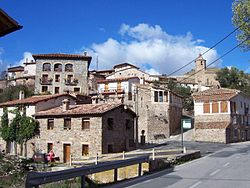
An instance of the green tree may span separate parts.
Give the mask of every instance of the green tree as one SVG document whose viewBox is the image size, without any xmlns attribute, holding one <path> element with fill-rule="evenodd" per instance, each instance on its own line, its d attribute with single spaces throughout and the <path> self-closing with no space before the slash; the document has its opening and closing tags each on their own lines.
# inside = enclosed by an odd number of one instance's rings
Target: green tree
<svg viewBox="0 0 250 188">
<path fill-rule="evenodd" d="M 170 80 L 168 84 L 168 89 L 169 89 L 179 95 L 183 97 L 183 108 L 187 111 L 192 111 L 194 107 L 193 100 L 191 95 L 192 93 L 190 87 L 184 87 L 171 80 Z"/>
<path fill-rule="evenodd" d="M 15 109 L 15 110 L 11 112 L 16 115 L 15 116 L 12 120 L 9 127 L 9 135 L 10 141 L 14 143 L 15 150 L 14 151 L 16 155 L 17 153 L 17 144 L 18 134 L 20 126 L 21 119 L 22 117 L 19 110 L 17 109 Z"/>
<path fill-rule="evenodd" d="M 34 89 L 23 85 L 20 85 L 16 86 L 10 86 L 4 89 L 3 93 L 0 94 L 0 102 L 4 102 L 16 99 L 20 98 L 19 97 L 19 93 L 20 91 L 24 91 L 24 93 L 25 97 L 29 97 L 33 95 L 34 95 Z"/>
<path fill-rule="evenodd" d="M 240 31 L 237 36 L 237 39 L 241 42 L 243 42 L 242 47 L 243 47 L 244 50 L 249 50 L 250 48 L 250 0 L 235 0 L 233 4 L 232 9 L 234 14 L 232 19 L 234 24 L 236 27 L 240 27 Z M 244 42 L 242 41 L 246 41 Z"/>
<path fill-rule="evenodd" d="M 238 69 L 234 67 L 230 68 L 230 69 L 226 67 L 227 68 L 220 69 L 217 73 L 217 78 L 216 78 L 219 82 L 222 88 L 223 87 L 233 89 L 237 89 L 242 91 L 246 93 L 246 94 L 250 94 L 249 75 L 245 74 L 243 71 Z"/>
<path fill-rule="evenodd" d="M 25 148 L 25 156 L 27 156 L 27 141 L 31 139 L 40 133 L 39 128 L 39 123 L 37 121 L 30 117 L 27 117 L 25 113 L 23 113 L 23 114 L 20 121 L 20 125 L 18 130 L 17 139 L 18 144 L 20 144 L 21 148 L 21 153 L 23 156 L 23 145 Z"/>
<path fill-rule="evenodd" d="M 8 111 L 5 107 L 3 110 L 3 114 L 1 118 L 0 134 L 0 135 L 2 138 L 6 143 L 6 147 L 5 149 L 8 154 L 10 150 L 9 146 L 10 146 L 9 126 Z"/>
</svg>

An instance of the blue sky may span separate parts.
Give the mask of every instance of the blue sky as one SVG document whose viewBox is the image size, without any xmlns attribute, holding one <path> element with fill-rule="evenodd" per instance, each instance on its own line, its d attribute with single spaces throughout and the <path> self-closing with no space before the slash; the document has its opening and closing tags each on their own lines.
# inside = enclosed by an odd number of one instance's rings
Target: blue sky
<svg viewBox="0 0 250 188">
<path fill-rule="evenodd" d="M 232 0 L 211 0 L 207 1 L 193 0 L 113 0 L 74 0 L 70 1 L 62 0 L 47 0 L 39 1 L 25 0 L 21 1 L 7 0 L 0 1 L 0 7 L 24 27 L 20 30 L 0 38 L 0 57 L 1 71 L 5 69 L 7 65 L 17 65 L 32 54 L 49 53 L 81 53 L 86 50 L 93 56 L 91 69 L 96 68 L 96 57 L 98 54 L 99 64 L 99 69 L 111 68 L 116 64 L 121 63 L 126 61 L 138 65 L 143 69 L 151 73 L 163 73 L 168 74 L 191 60 L 211 46 L 234 29 L 234 27 L 231 22 L 232 14 L 231 8 Z M 225 57 L 214 65 L 219 67 L 230 66 L 235 66 L 250 73 L 250 53 L 237 49 Z M 213 50 L 206 54 L 205 57 L 209 63 L 237 45 L 237 41 L 234 34 Z M 178 73 L 181 74 L 194 66 L 192 65 Z"/>
</svg>

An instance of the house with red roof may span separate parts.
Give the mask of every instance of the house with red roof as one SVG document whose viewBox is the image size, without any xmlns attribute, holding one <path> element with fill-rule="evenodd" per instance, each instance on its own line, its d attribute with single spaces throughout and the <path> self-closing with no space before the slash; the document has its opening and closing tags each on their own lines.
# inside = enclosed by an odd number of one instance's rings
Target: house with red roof
<svg viewBox="0 0 250 188">
<path fill-rule="evenodd" d="M 26 98 L 24 98 L 24 96 L 23 92 L 20 92 L 19 97 L 19 99 L 5 102 L 4 103 L 0 103 L 0 116 L 2 116 L 4 112 L 5 109 L 8 110 L 8 117 L 10 121 L 13 119 L 14 115 L 12 112 L 13 110 L 18 109 L 22 112 L 21 113 L 25 111 L 26 115 L 30 117 L 32 117 L 35 113 L 55 107 L 59 106 L 62 104 L 62 100 L 67 99 L 71 105 L 75 104 L 77 100 L 77 98 L 71 95 L 64 93 L 65 94 L 45 95 L 38 95 Z M 0 138 L 0 144 L 2 148 L 5 148 L 5 144 L 7 144 Z M 12 143 L 12 146 L 8 146 L 11 153 L 14 152 L 14 146 Z"/>
<path fill-rule="evenodd" d="M 250 97 L 238 90 L 233 89 L 219 88 L 212 88 L 207 90 L 199 92 L 193 94 L 194 104 L 194 115 L 195 121 L 194 125 L 195 129 L 195 140 L 198 141 L 215 142 L 228 143 L 242 141 L 250 140 L 250 114 L 249 110 L 250 102 Z"/>
<path fill-rule="evenodd" d="M 92 57 L 87 55 L 87 52 L 82 55 L 78 54 L 63 54 L 59 53 L 57 54 L 34 54 L 33 57 L 35 59 L 36 65 L 35 89 L 35 93 L 48 93 L 55 94 L 62 93 L 66 91 L 71 93 L 75 93 L 87 95 L 89 94 L 88 77 L 88 70 Z"/>
<path fill-rule="evenodd" d="M 91 104 L 71 105 L 69 104 L 69 100 L 65 99 L 62 106 L 40 111 L 34 114 L 34 118 L 40 122 L 40 134 L 39 138 L 35 138 L 30 141 L 29 144 L 33 143 L 38 150 L 43 150 L 47 152 L 53 148 L 55 155 L 59 157 L 60 161 L 65 163 L 69 162 L 72 155 L 74 159 L 84 159 L 95 156 L 98 154 L 112 153 L 117 152 L 127 151 L 135 149 L 134 136 L 134 123 L 135 113 L 120 103 Z M 32 151 L 28 150 L 29 155 L 32 155 Z"/>
</svg>

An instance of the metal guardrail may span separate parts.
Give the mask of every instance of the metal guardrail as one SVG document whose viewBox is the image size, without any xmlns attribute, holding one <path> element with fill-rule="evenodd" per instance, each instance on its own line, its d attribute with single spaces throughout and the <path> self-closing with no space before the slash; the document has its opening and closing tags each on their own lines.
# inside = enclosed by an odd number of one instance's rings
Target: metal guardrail
<svg viewBox="0 0 250 188">
<path fill-rule="evenodd" d="M 141 156 L 146 154 L 150 155 L 148 156 L 153 159 L 165 156 L 165 157 L 171 155 L 175 154 L 186 153 L 186 150 L 180 149 L 170 149 L 166 150 L 164 149 L 160 149 L 152 148 L 154 149 L 139 151 L 135 151 L 125 152 L 125 151 L 121 153 L 107 154 L 98 155 L 94 157 L 87 158 L 73 157 L 72 155 L 72 161 L 71 159 L 72 164 L 89 164 L 93 163 L 98 164 L 96 163 L 100 162 L 115 160 L 126 159 Z"/>
<path fill-rule="evenodd" d="M 118 181 L 117 180 L 118 174 L 118 170 L 116 169 L 136 164 L 139 164 L 138 171 L 138 176 L 141 176 L 142 167 L 142 163 L 150 161 L 149 160 L 149 155 L 145 155 L 145 156 L 138 157 L 124 160 L 101 163 L 100 163 L 96 165 L 80 167 L 79 168 L 69 169 L 61 171 L 51 172 L 29 172 L 26 179 L 26 188 L 29 188 L 33 187 L 38 188 L 39 186 L 40 185 L 69 179 L 77 177 L 81 177 L 81 187 L 83 188 L 85 185 L 85 176 L 91 174 L 114 169 L 114 182 Z"/>
</svg>

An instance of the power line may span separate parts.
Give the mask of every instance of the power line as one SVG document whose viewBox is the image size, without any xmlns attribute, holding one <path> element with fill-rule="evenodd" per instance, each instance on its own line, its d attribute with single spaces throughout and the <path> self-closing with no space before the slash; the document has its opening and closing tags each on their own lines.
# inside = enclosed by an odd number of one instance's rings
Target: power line
<svg viewBox="0 0 250 188">
<path fill-rule="evenodd" d="M 179 81 L 177 82 L 181 82 L 185 80 L 186 80 L 191 77 L 205 69 L 205 68 L 210 66 L 220 59 L 224 57 L 230 53 L 242 44 L 249 39 L 249 37 L 243 41 L 228 51 L 221 56 L 215 60 L 213 61 L 205 67 L 188 76 L 189 77 L 186 77 Z"/>
<path fill-rule="evenodd" d="M 250 17 L 248 20 L 236 28 L 231 32 L 216 43 L 207 50 L 200 55 L 203 55 L 210 51 L 211 50 L 226 39 L 235 32 L 241 27 L 245 24 L 250 20 Z M 186 67 L 195 61 L 197 58 L 194 59 L 183 66 L 179 68 L 175 71 L 174 71 L 166 76 L 168 76 L 168 77 L 172 75 Z"/>
</svg>

